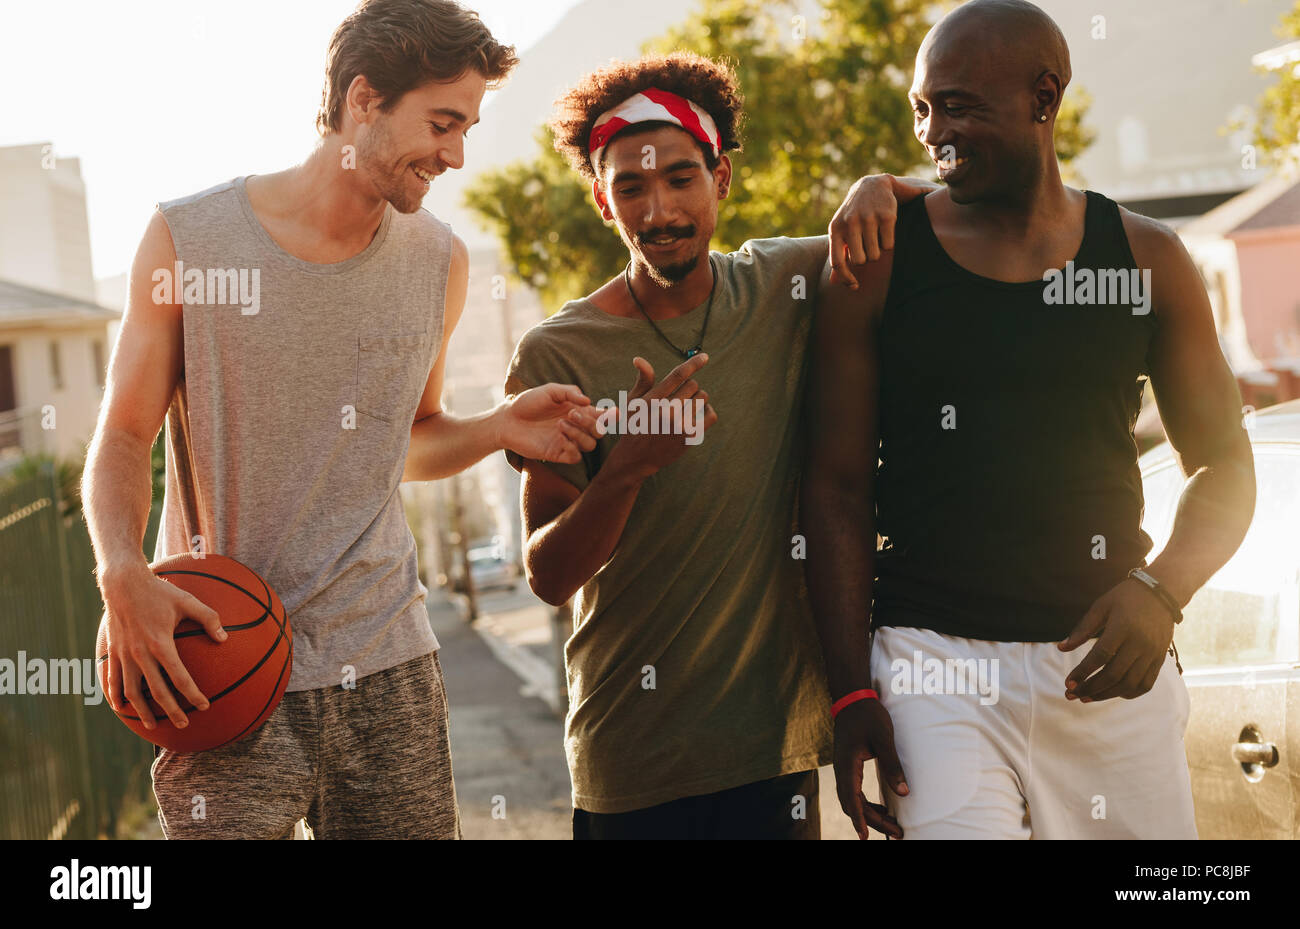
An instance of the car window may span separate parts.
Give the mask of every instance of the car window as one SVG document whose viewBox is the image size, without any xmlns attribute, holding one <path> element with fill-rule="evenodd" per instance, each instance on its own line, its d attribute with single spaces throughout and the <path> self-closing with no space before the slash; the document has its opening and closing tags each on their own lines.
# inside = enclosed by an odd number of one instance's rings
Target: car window
<svg viewBox="0 0 1300 929">
<path fill-rule="evenodd" d="M 1175 641 L 1185 668 L 1211 668 L 1300 661 L 1300 547 L 1294 540 L 1300 521 L 1300 454 L 1286 450 L 1256 447 L 1257 506 L 1251 528 L 1237 553 L 1196 595 L 1184 610 L 1184 621 L 1176 630 Z M 1158 553 L 1168 539 L 1184 479 L 1173 462 L 1143 480 L 1147 507 L 1144 525 Z"/>
</svg>

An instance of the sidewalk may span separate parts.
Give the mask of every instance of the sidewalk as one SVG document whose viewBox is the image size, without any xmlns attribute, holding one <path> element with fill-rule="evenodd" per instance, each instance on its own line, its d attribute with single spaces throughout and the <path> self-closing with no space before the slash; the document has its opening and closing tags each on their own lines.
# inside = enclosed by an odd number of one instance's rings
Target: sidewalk
<svg viewBox="0 0 1300 929">
<path fill-rule="evenodd" d="M 462 619 L 458 607 L 439 590 L 430 590 L 428 602 L 430 621 L 441 647 L 440 654 L 449 706 L 451 752 L 465 839 L 568 839 L 572 836 L 570 782 L 563 752 L 563 723 L 520 677 L 497 657 L 478 632 Z"/>
</svg>

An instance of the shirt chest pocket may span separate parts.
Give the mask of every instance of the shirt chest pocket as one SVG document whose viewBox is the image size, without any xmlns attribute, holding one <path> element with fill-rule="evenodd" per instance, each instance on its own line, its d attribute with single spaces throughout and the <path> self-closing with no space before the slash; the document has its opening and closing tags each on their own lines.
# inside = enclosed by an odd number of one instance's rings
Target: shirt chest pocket
<svg viewBox="0 0 1300 929">
<path fill-rule="evenodd" d="M 410 422 L 418 405 L 429 370 L 428 345 L 426 332 L 377 336 L 360 336 L 358 340 L 356 410 L 371 418 L 387 423 Z"/>
</svg>

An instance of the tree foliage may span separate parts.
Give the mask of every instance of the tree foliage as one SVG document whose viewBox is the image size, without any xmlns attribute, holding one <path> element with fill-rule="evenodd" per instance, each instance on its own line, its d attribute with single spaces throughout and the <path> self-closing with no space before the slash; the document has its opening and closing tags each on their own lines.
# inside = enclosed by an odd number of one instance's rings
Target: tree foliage
<svg viewBox="0 0 1300 929">
<path fill-rule="evenodd" d="M 590 189 L 551 146 L 549 130 L 543 129 L 538 134 L 540 153 L 532 162 L 520 162 L 478 176 L 466 193 L 466 205 L 483 219 L 502 244 L 509 267 L 517 278 L 537 291 L 549 312 L 557 310 L 564 301 L 586 295 L 626 263 L 626 252 L 618 236 L 606 228 L 595 208 Z"/>
<path fill-rule="evenodd" d="M 1294 63 L 1282 66 L 1279 80 L 1266 91 L 1261 101 L 1256 132 L 1256 143 L 1262 152 L 1282 162 L 1295 162 L 1300 160 L 1300 64 Z M 1277 31 L 1284 41 L 1300 40 L 1300 0 L 1294 9 L 1284 15 Z"/>
</svg>

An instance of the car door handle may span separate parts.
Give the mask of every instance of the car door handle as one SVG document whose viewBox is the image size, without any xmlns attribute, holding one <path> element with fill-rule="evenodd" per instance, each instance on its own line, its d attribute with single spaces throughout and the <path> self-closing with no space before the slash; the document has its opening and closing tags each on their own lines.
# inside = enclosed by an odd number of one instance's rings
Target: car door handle
<svg viewBox="0 0 1300 929">
<path fill-rule="evenodd" d="M 1233 760 L 1244 765 L 1259 765 L 1266 768 L 1276 766 L 1279 761 L 1279 753 L 1274 743 L 1254 742 L 1235 742 L 1231 751 Z"/>
</svg>

